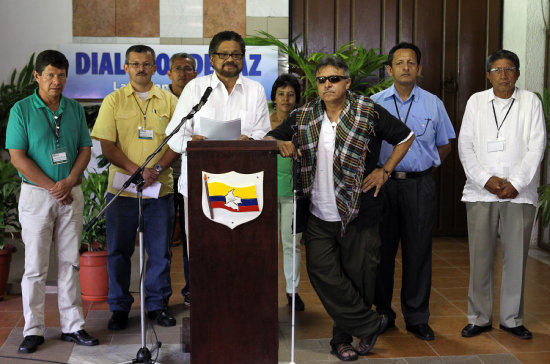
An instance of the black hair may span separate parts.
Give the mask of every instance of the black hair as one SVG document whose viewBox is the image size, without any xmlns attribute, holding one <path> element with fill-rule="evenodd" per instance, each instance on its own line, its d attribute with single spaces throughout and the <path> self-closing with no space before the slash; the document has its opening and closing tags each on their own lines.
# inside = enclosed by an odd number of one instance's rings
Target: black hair
<svg viewBox="0 0 550 364">
<path fill-rule="evenodd" d="M 387 63 L 391 68 L 395 52 L 400 49 L 410 49 L 414 51 L 416 55 L 417 63 L 419 65 L 420 65 L 421 59 L 421 52 L 419 48 L 415 45 L 411 43 L 405 42 L 401 42 L 393 47 L 388 54 L 388 58 Z"/>
<path fill-rule="evenodd" d="M 296 97 L 296 104 L 299 104 L 300 100 L 300 94 L 301 90 L 300 85 L 297 78 L 291 74 L 285 73 L 287 74 L 281 74 L 275 81 L 272 87 L 271 94 L 271 98 L 274 108 L 276 105 L 274 101 L 276 94 L 277 89 L 281 87 L 291 86 L 294 90 Z"/>
<path fill-rule="evenodd" d="M 216 34 L 212 39 L 209 46 L 209 56 L 213 57 L 221 43 L 225 41 L 236 41 L 239 45 L 241 49 L 242 54 L 245 55 L 245 44 L 243 38 L 237 33 L 233 31 L 223 31 Z"/>
<path fill-rule="evenodd" d="M 500 59 L 507 59 L 511 61 L 519 72 L 520 64 L 520 62 L 518 56 L 513 52 L 507 50 L 501 49 L 500 49 L 491 54 L 487 59 L 486 66 L 486 72 L 489 72 L 492 67 L 492 64 L 496 61 Z"/>
<path fill-rule="evenodd" d="M 332 66 L 343 70 L 346 77 L 349 77 L 350 74 L 348 65 L 347 64 L 344 60 L 337 56 L 333 55 L 329 55 L 324 57 L 318 62 L 314 73 L 316 75 L 318 71 L 322 68 L 326 66 Z"/>
<path fill-rule="evenodd" d="M 66 73 L 68 73 L 69 63 L 67 59 L 64 54 L 56 50 L 45 50 L 38 54 L 36 58 L 34 69 L 40 76 L 45 68 L 50 65 L 60 69 L 64 69 Z"/>
<path fill-rule="evenodd" d="M 128 63 L 129 61 L 129 57 L 131 52 L 140 53 L 150 53 L 153 57 L 153 61 L 156 62 L 156 56 L 155 52 L 151 47 L 144 45 L 133 45 L 128 48 L 125 55 L 125 62 Z"/>
</svg>

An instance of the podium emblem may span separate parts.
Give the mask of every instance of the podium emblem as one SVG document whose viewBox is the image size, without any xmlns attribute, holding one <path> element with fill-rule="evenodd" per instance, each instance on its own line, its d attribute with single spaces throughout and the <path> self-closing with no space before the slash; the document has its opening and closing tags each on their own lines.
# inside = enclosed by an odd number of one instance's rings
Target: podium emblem
<svg viewBox="0 0 550 364">
<path fill-rule="evenodd" d="M 203 171 L 202 172 L 203 181 L 202 186 L 202 210 L 206 217 L 215 222 L 225 225 L 232 229 L 239 225 L 250 221 L 256 218 L 261 214 L 263 206 L 263 171 L 251 174 L 243 174 L 233 171 L 222 174 L 215 174 Z"/>
</svg>

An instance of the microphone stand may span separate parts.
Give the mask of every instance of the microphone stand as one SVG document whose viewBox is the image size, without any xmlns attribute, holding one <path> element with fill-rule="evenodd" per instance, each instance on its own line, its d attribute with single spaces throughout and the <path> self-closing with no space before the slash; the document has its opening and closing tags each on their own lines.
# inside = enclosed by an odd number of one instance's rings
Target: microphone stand
<svg viewBox="0 0 550 364">
<path fill-rule="evenodd" d="M 146 346 L 145 302 L 144 291 L 145 293 L 144 256 L 144 229 L 143 206 L 142 190 L 145 182 L 142 176 L 142 172 L 146 166 L 162 149 L 167 143 L 185 124 L 190 119 L 199 111 L 206 102 L 213 88 L 208 87 L 205 92 L 199 103 L 193 107 L 187 116 L 183 117 L 178 125 L 163 141 L 152 154 L 148 156 L 144 163 L 132 174 L 117 193 L 89 223 L 83 228 L 86 232 L 93 226 L 111 205 L 132 182 L 137 186 L 138 210 L 138 226 L 140 261 L 140 302 L 141 332 L 141 347 L 136 354 L 136 358 L 131 361 L 134 363 L 152 363 L 151 358 L 151 352 Z"/>
</svg>

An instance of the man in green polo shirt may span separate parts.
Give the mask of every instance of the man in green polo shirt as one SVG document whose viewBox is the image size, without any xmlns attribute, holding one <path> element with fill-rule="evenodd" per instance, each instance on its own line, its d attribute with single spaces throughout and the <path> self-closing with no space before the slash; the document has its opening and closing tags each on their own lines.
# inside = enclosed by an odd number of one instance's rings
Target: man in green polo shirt
<svg viewBox="0 0 550 364">
<path fill-rule="evenodd" d="M 18 349 L 19 353 L 33 353 L 44 340 L 45 323 L 44 319 L 45 287 L 51 249 L 54 248 L 58 264 L 58 303 L 60 315 L 61 339 L 81 345 L 90 346 L 98 345 L 98 340 L 92 337 L 85 331 L 79 280 L 79 246 L 83 224 L 83 194 L 80 186 L 81 176 L 90 159 L 92 145 L 85 119 L 84 110 L 77 102 L 62 96 L 69 65 L 65 56 L 56 50 L 46 50 L 37 55 L 34 74 L 38 87 L 33 94 L 15 104 L 11 109 L 6 134 L 6 147 L 9 151 L 12 163 L 17 169 L 23 180 L 19 202 L 19 218 L 22 228 L 22 238 L 25 245 L 25 270 L 22 280 L 22 299 L 25 322 L 23 331 L 24 339 Z"/>
</svg>

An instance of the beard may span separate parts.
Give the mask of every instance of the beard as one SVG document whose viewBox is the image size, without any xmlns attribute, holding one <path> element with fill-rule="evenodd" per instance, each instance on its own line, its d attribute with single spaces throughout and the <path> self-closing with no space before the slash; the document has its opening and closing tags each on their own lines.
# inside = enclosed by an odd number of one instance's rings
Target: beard
<svg viewBox="0 0 550 364">
<path fill-rule="evenodd" d="M 224 77 L 237 77 L 240 73 L 242 71 L 242 67 L 239 67 L 237 63 L 232 62 L 228 62 L 223 64 L 221 68 L 214 67 L 215 71 L 219 74 Z M 228 66 L 226 65 L 231 65 L 235 67 L 235 70 L 228 70 L 223 67 Z"/>
</svg>

